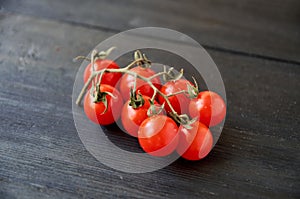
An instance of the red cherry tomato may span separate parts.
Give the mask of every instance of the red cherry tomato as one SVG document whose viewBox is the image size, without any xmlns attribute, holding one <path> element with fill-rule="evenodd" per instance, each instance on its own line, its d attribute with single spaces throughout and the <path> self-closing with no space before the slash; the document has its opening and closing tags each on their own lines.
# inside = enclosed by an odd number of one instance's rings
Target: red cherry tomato
<svg viewBox="0 0 300 199">
<path fill-rule="evenodd" d="M 128 100 L 130 96 L 130 88 L 133 88 L 135 80 L 134 76 L 127 74 L 126 74 L 121 78 L 120 87 L 120 91 L 122 95 L 125 100 Z M 137 92 L 139 90 L 142 95 L 145 95 L 150 97 L 154 94 L 154 90 L 151 88 L 149 84 L 142 80 L 138 78 L 137 79 L 136 84 L 136 88 Z M 155 73 L 154 71 L 149 68 L 144 68 L 139 66 L 131 69 L 129 70 L 132 72 L 134 72 L 144 77 L 149 77 L 154 75 Z M 154 85 L 156 88 L 160 89 L 161 85 L 161 83 L 159 77 L 156 77 L 151 80 L 151 81 Z"/>
<path fill-rule="evenodd" d="M 101 80 L 101 84 L 107 84 L 114 87 L 115 86 L 116 86 L 118 82 L 122 75 L 121 73 L 111 73 L 108 72 L 104 73 Z M 98 71 L 106 68 L 115 69 L 119 69 L 119 67 L 116 63 L 111 60 L 103 59 L 97 59 L 94 64 L 95 68 L 95 71 Z M 92 64 L 89 64 L 86 68 L 84 72 L 84 83 L 86 83 L 93 71 L 92 66 Z"/>
<path fill-rule="evenodd" d="M 187 84 L 189 84 L 193 85 L 188 80 L 182 79 L 178 79 L 180 80 L 170 81 L 168 82 L 162 86 L 160 90 L 163 94 L 168 95 L 184 90 L 188 91 L 187 90 L 188 88 Z M 169 100 L 171 104 L 175 111 L 179 114 L 187 113 L 188 112 L 188 108 L 190 101 L 190 99 L 184 94 L 178 94 L 180 95 L 176 95 L 168 97 Z M 161 104 L 165 103 L 165 108 L 167 112 L 171 112 L 171 110 L 169 106 L 165 101 L 165 99 L 160 95 L 159 94 L 158 99 L 160 104 Z"/>
<path fill-rule="evenodd" d="M 103 92 L 108 92 L 112 93 L 115 98 L 113 98 L 109 95 L 108 94 L 104 97 L 107 99 L 107 109 L 105 112 L 105 106 L 103 102 L 99 102 L 95 103 L 93 97 L 90 93 L 90 91 L 88 91 L 85 97 L 84 102 L 84 110 L 88 118 L 92 121 L 97 124 L 104 125 L 108 125 L 113 123 L 119 119 L 120 115 L 120 111 L 122 108 L 123 104 L 123 100 L 121 95 L 118 90 L 109 85 L 104 84 L 100 84 L 100 91 Z"/>
<path fill-rule="evenodd" d="M 177 148 L 179 138 L 178 133 L 178 128 L 175 122 L 171 118 L 164 115 L 155 115 L 144 120 L 141 125 L 138 132 L 138 138 L 140 145 L 143 149 L 143 150 L 151 155 L 156 156 L 165 156 L 170 154 Z"/>
<path fill-rule="evenodd" d="M 140 107 L 136 108 L 134 108 L 130 105 L 130 100 L 129 100 L 124 104 L 121 115 L 121 119 L 123 126 L 127 132 L 127 133 L 131 135 L 131 136 L 138 137 L 138 130 L 142 122 L 147 118 L 148 118 L 147 112 L 150 106 L 150 102 L 149 101 L 151 98 L 147 96 L 142 96 L 144 100 L 144 104 Z M 155 100 L 154 103 L 154 104 L 158 104 Z"/>
<path fill-rule="evenodd" d="M 177 149 L 178 154 L 179 154 L 184 158 L 188 160 L 199 160 L 205 157 L 211 151 L 213 143 L 213 137 L 208 127 L 200 122 L 197 121 L 191 125 L 193 129 L 186 129 L 185 127 L 181 126 L 179 128 L 179 132 L 180 136 L 179 143 Z"/>
<path fill-rule="evenodd" d="M 226 112 L 226 106 L 224 101 L 221 96 L 218 95 L 218 94 L 211 91 L 203 91 L 198 94 L 197 98 L 191 100 L 190 104 L 189 105 L 189 112 L 191 117 L 198 117 L 199 121 L 204 124 L 208 126 L 214 126 L 218 124 L 225 118 Z"/>
</svg>

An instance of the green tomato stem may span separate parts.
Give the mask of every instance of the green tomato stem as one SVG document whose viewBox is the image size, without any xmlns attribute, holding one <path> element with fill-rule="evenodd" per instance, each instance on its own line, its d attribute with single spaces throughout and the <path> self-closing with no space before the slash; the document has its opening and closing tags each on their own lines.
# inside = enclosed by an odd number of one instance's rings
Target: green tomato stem
<svg viewBox="0 0 300 199">
<path fill-rule="evenodd" d="M 135 60 L 130 63 L 126 67 L 117 69 L 111 69 L 107 68 L 102 70 L 96 71 L 95 72 L 94 63 L 94 56 L 98 53 L 94 50 L 92 53 L 91 60 L 93 71 L 86 83 L 84 85 L 76 101 L 76 104 L 79 105 L 83 97 L 89 86 L 96 76 L 100 75 L 100 82 L 102 78 L 102 77 L 105 72 L 116 73 L 124 73 L 133 76 L 142 80 L 146 82 L 154 91 L 154 93 L 151 99 L 153 102 L 154 100 L 156 95 L 158 94 L 162 96 L 170 108 L 172 113 L 171 116 L 175 118 L 176 118 L 176 122 L 179 119 L 184 118 L 184 121 L 179 121 L 179 123 L 186 123 L 186 115 L 181 115 L 185 117 L 182 117 L 176 112 L 170 102 L 168 98 L 168 97 L 184 93 L 187 93 L 187 91 L 181 91 L 168 95 L 163 94 L 159 89 L 157 89 L 151 81 L 154 78 L 163 75 L 168 75 L 169 72 L 165 70 L 147 78 L 129 70 L 131 67 L 137 64 L 144 62 L 149 62 L 149 61 L 145 56 L 141 56 L 141 52 L 135 52 Z"/>
</svg>

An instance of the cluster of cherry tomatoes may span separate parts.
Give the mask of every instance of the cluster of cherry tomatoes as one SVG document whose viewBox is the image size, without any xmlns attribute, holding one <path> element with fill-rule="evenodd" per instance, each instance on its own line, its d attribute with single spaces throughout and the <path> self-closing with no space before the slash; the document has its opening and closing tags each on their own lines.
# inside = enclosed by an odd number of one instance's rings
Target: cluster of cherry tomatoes
<svg viewBox="0 0 300 199">
<path fill-rule="evenodd" d="M 100 78 L 101 82 L 97 84 L 97 77 L 93 80 L 96 85 L 89 85 L 89 90 L 86 94 L 84 100 L 84 110 L 88 118 L 96 124 L 104 125 L 108 125 L 113 123 L 120 119 L 124 128 L 128 134 L 137 138 L 142 149 L 147 153 L 154 156 L 167 156 L 175 151 L 184 158 L 190 160 L 198 160 L 203 158 L 211 151 L 213 144 L 213 137 L 209 127 L 217 125 L 224 119 L 226 112 L 226 106 L 223 99 L 217 94 L 211 91 L 195 92 L 195 88 L 194 84 L 187 80 L 182 78 L 168 81 L 164 83 L 159 76 L 155 76 L 157 73 L 150 68 L 139 65 L 129 68 L 130 74 L 123 71 L 117 72 L 104 72 Z M 84 82 L 86 83 L 94 71 L 99 71 L 105 69 L 121 69 L 114 61 L 106 59 L 95 59 L 93 68 L 91 63 L 86 68 L 84 74 Z M 158 112 L 149 116 L 149 109 L 152 107 L 162 107 L 163 111 Z M 136 74 L 149 79 L 150 83 L 143 80 L 131 74 Z M 188 95 L 188 88 L 194 88 L 194 96 Z M 131 89 L 135 87 L 135 92 Z M 186 118 L 191 118 L 186 122 Z M 167 104 L 166 100 L 170 101 Z M 185 118 L 185 120 L 179 119 Z"/>
</svg>

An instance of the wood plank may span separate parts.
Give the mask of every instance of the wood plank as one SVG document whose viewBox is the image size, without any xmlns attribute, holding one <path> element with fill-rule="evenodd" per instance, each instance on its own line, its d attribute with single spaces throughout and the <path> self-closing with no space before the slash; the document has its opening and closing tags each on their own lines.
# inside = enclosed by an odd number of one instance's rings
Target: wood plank
<svg viewBox="0 0 300 199">
<path fill-rule="evenodd" d="M 225 2 L 221 0 L 207 1 L 203 0 L 199 1 L 189 0 L 184 2 L 167 0 L 167 1 L 154 0 L 150 1 L 139 1 L 135 0 L 125 1 L 113 1 L 109 0 L 99 1 L 94 0 L 90 1 L 70 0 L 61 1 L 45 0 L 25 0 L 21 1 L 13 0 L 4 0 L 2 3 L 3 10 L 43 17 L 52 18 L 63 21 L 80 24 L 87 27 L 95 28 L 117 32 L 137 27 L 150 26 L 157 26 L 174 29 L 187 34 L 194 38 L 202 44 L 212 48 L 223 50 L 235 53 L 240 52 L 245 55 L 275 59 L 300 63 L 300 35 L 299 16 L 300 2 L 297 0 L 288 0 L 283 3 L 279 0 L 266 1 L 254 0 L 228 0 Z"/>
<path fill-rule="evenodd" d="M 142 198 L 155 197 L 159 198 L 168 197 L 220 197 L 239 198 L 243 197 L 258 198 L 297 198 L 299 194 L 299 139 L 298 135 L 299 123 L 299 92 L 295 92 L 300 84 L 300 73 L 298 65 L 269 61 L 214 51 L 209 51 L 220 68 L 228 94 L 228 115 L 224 130 L 220 140 L 210 155 L 205 160 L 191 163 L 180 159 L 164 169 L 151 173 L 132 175 L 113 170 L 96 161 L 84 148 L 79 139 L 73 123 L 71 108 L 71 97 L 74 78 L 79 64 L 72 63 L 72 59 L 75 55 L 87 53 L 98 42 L 112 34 L 107 32 L 19 15 L 1 15 L 0 37 L 0 148 L 0 197 L 20 196 L 28 198 L 53 197 L 57 198 L 80 197 L 97 198 L 101 196 Z M 116 132 L 109 137 L 125 149 L 136 147 L 136 140 Z"/>
</svg>

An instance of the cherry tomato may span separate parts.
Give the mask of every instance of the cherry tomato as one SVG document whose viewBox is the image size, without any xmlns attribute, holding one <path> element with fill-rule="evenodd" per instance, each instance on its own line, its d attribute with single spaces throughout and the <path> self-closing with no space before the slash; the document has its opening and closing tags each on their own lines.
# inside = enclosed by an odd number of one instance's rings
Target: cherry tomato
<svg viewBox="0 0 300 199">
<path fill-rule="evenodd" d="M 135 80 L 134 76 L 127 74 L 126 74 L 121 78 L 120 87 L 120 91 L 122 95 L 125 100 L 128 100 L 130 96 L 130 87 L 131 89 L 134 85 Z M 145 95 L 150 97 L 154 94 L 154 90 L 151 88 L 149 84 L 142 80 L 138 78 L 137 77 L 136 84 L 136 88 L 137 92 L 139 90 L 142 95 Z M 131 69 L 129 70 L 132 72 L 134 72 L 144 77 L 149 77 L 154 75 L 155 73 L 154 71 L 149 68 L 144 68 L 139 66 Z M 161 85 L 161 83 L 159 77 L 156 77 L 151 80 L 151 81 L 154 85 L 156 88 L 160 89 Z"/>
<path fill-rule="evenodd" d="M 218 124 L 225 118 L 226 112 L 226 106 L 224 101 L 221 96 L 218 95 L 218 94 L 211 91 L 203 91 L 198 94 L 197 98 L 191 100 L 190 104 L 189 105 L 189 112 L 191 117 L 198 117 L 199 121 L 204 124 L 208 126 L 214 126 Z"/>
<path fill-rule="evenodd" d="M 182 79 L 178 79 L 180 80 L 170 81 L 168 82 L 162 86 L 160 90 L 163 94 L 168 95 L 184 90 L 186 90 L 187 92 L 188 86 L 186 85 L 190 84 L 192 85 L 188 80 Z M 184 94 L 179 94 L 177 95 L 176 95 L 168 97 L 169 100 L 171 104 L 175 111 L 179 114 L 187 113 L 190 101 L 190 99 Z M 158 99 L 160 104 L 161 104 L 165 103 L 165 108 L 167 112 L 171 112 L 171 110 L 169 106 L 165 101 L 165 99 L 160 95 L 159 94 Z"/>
<path fill-rule="evenodd" d="M 178 133 L 178 128 L 175 122 L 171 118 L 164 115 L 155 115 L 144 120 L 141 125 L 138 132 L 138 138 L 140 145 L 143 149 L 143 150 L 151 155 L 156 156 L 165 156 L 170 154 L 177 148 L 179 138 Z"/>
<path fill-rule="evenodd" d="M 104 73 L 101 80 L 101 84 L 107 84 L 114 87 L 118 82 L 122 75 L 121 73 L 111 73 L 108 72 Z M 119 67 L 116 63 L 111 60 L 103 59 L 97 59 L 94 64 L 95 68 L 95 71 L 98 71 L 106 68 L 115 69 L 119 69 Z M 92 66 L 92 64 L 89 64 L 86 68 L 84 72 L 84 83 L 86 83 L 93 71 Z"/>
<path fill-rule="evenodd" d="M 213 143 L 213 137 L 208 127 L 200 122 L 196 121 L 191 125 L 193 129 L 186 129 L 182 124 L 179 128 L 179 133 L 180 137 L 179 142 L 177 149 L 178 154 L 179 154 L 184 158 L 188 160 L 199 160 L 205 157 L 211 151 Z"/>
<path fill-rule="evenodd" d="M 130 101 L 132 100 L 129 100 L 124 104 L 121 115 L 121 119 L 123 126 L 127 132 L 127 133 L 131 135 L 131 136 L 138 137 L 138 130 L 142 122 L 147 118 L 148 118 L 147 112 L 150 106 L 151 105 L 149 101 L 151 98 L 147 96 L 142 96 L 144 103 L 143 105 L 137 108 L 132 108 L 134 107 L 130 105 Z M 154 103 L 154 104 L 158 104 L 155 100 Z"/>
<path fill-rule="evenodd" d="M 118 90 L 109 85 L 104 84 L 100 84 L 100 91 L 103 92 L 108 92 L 112 93 L 115 98 L 113 98 L 109 95 L 108 94 L 104 96 L 106 98 L 107 102 L 107 108 L 105 112 L 105 106 L 104 102 L 96 102 L 95 104 L 93 97 L 90 93 L 90 91 L 88 91 L 85 97 L 84 102 L 84 110 L 88 118 L 92 121 L 97 124 L 104 125 L 108 125 L 113 123 L 119 119 L 120 115 L 120 111 L 122 108 L 123 104 L 123 100 L 121 95 Z"/>
</svg>

